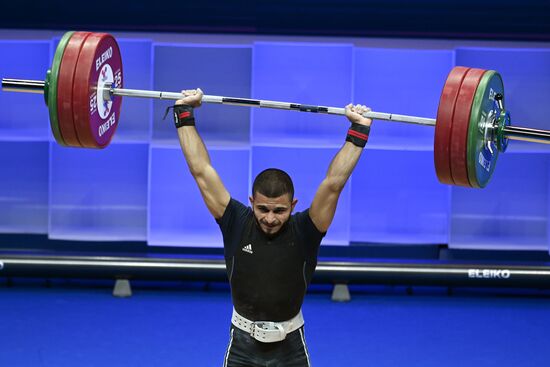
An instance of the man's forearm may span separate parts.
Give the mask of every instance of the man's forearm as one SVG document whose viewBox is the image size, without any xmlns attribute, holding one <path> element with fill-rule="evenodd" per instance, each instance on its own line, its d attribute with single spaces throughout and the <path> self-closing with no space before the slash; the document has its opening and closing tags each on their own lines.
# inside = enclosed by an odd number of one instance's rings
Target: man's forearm
<svg viewBox="0 0 550 367">
<path fill-rule="evenodd" d="M 201 174 L 204 169 L 211 164 L 209 155 L 205 145 L 194 126 L 184 126 L 177 130 L 181 148 L 184 154 L 187 163 L 191 172 L 194 177 Z"/>
<path fill-rule="evenodd" d="M 361 155 L 363 149 L 347 141 L 333 159 L 328 169 L 327 175 L 325 179 L 331 190 L 337 192 L 341 192 L 355 167 Z"/>
</svg>

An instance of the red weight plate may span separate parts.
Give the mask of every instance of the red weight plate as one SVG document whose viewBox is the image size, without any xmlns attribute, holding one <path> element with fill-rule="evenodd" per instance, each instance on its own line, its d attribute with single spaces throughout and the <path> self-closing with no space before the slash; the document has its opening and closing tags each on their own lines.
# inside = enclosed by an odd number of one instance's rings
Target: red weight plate
<svg viewBox="0 0 550 367">
<path fill-rule="evenodd" d="M 58 89 L 57 102 L 59 126 L 61 134 L 67 146 L 82 147 L 76 133 L 73 116 L 73 102 L 72 104 L 74 74 L 80 52 L 83 44 L 91 32 L 75 32 L 70 39 L 65 49 L 61 63 L 58 80 Z"/>
<path fill-rule="evenodd" d="M 456 185 L 472 187 L 468 178 L 467 159 L 467 153 L 468 135 L 471 110 L 475 94 L 482 77 L 486 70 L 472 68 L 467 73 L 462 84 L 456 101 L 451 134 L 450 161 L 452 178 Z"/>
<path fill-rule="evenodd" d="M 73 85 L 73 111 L 75 124 L 78 137 L 83 146 L 93 148 L 104 148 L 110 143 L 118 124 L 122 97 L 116 96 L 106 102 L 103 98 L 103 83 L 110 83 L 116 88 L 122 88 L 123 83 L 122 62 L 119 48 L 117 42 L 111 35 L 103 33 L 93 33 L 88 36 L 81 50 L 75 72 L 75 77 Z"/>
<path fill-rule="evenodd" d="M 451 133 L 452 127 L 453 115 L 455 111 L 455 104 L 461 86 L 465 76 L 469 68 L 458 66 L 452 69 L 448 76 L 442 91 L 437 113 L 436 122 L 434 144 L 434 160 L 437 176 L 440 182 L 447 184 L 454 184 L 451 173 L 450 158 Z"/>
</svg>

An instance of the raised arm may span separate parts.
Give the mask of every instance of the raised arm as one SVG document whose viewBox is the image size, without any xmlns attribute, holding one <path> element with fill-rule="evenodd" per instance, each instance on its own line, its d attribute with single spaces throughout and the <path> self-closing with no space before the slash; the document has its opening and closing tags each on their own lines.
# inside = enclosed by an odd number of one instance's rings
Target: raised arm
<svg viewBox="0 0 550 367">
<path fill-rule="evenodd" d="M 346 115 L 352 124 L 345 143 L 333 159 L 330 165 L 326 176 L 319 186 L 309 210 L 310 217 L 317 228 L 320 232 L 326 232 L 332 222 L 336 209 L 339 196 L 356 165 L 362 152 L 364 144 L 368 137 L 368 133 L 372 120 L 363 117 L 362 114 L 370 109 L 360 105 L 354 106 L 350 104 L 346 108 Z"/>
<path fill-rule="evenodd" d="M 196 182 L 206 205 L 211 214 L 217 219 L 221 218 L 230 200 L 230 195 L 220 178 L 218 174 L 211 164 L 210 157 L 203 141 L 199 135 L 194 125 L 194 119 L 192 115 L 193 110 L 187 111 L 175 109 L 175 113 L 180 113 L 183 126 L 177 128 L 178 135 L 181 147 L 190 171 Z M 182 91 L 183 95 L 182 99 L 177 101 L 175 105 L 185 105 L 193 107 L 199 107 L 201 103 L 203 92 L 199 89 Z"/>
</svg>

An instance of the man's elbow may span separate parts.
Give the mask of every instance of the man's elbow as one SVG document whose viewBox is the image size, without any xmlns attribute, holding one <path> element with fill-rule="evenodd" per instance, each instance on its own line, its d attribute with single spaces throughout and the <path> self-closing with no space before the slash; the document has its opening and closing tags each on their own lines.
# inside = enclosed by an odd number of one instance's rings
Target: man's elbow
<svg viewBox="0 0 550 367">
<path fill-rule="evenodd" d="M 334 193 L 338 193 L 338 194 L 342 191 L 345 186 L 347 180 L 342 177 L 335 176 L 331 177 L 327 177 L 325 180 L 325 183 L 328 190 Z"/>
<path fill-rule="evenodd" d="M 207 166 L 204 162 L 200 162 L 188 161 L 188 164 L 189 170 L 193 177 L 197 178 L 200 177 L 204 176 Z"/>
</svg>

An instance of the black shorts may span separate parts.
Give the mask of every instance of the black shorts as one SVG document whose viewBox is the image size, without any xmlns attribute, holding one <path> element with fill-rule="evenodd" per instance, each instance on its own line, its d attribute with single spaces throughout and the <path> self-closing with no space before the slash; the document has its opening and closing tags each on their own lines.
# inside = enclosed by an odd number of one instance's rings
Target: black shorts
<svg viewBox="0 0 550 367">
<path fill-rule="evenodd" d="M 257 340 L 252 337 L 247 333 L 237 328 L 232 325 L 230 329 L 230 338 L 229 345 L 224 358 L 224 367 L 310 367 L 309 356 L 305 342 L 303 326 L 299 329 L 289 333 L 283 341 L 271 343 L 264 343 Z"/>
</svg>

